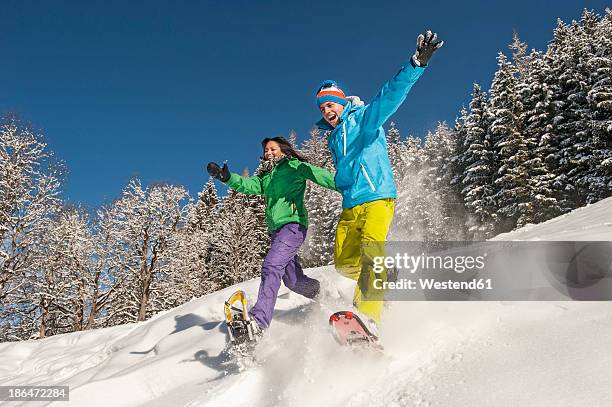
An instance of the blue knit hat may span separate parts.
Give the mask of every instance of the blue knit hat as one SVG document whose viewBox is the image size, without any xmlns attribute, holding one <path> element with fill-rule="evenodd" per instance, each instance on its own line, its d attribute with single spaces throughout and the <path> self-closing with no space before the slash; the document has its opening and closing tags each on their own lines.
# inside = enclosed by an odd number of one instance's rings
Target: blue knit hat
<svg viewBox="0 0 612 407">
<path fill-rule="evenodd" d="M 326 102 L 333 102 L 346 106 L 347 102 L 346 97 L 343 91 L 338 87 L 336 82 L 332 80 L 325 80 L 321 85 L 318 90 L 316 95 L 317 99 L 317 105 L 319 106 Z"/>
</svg>

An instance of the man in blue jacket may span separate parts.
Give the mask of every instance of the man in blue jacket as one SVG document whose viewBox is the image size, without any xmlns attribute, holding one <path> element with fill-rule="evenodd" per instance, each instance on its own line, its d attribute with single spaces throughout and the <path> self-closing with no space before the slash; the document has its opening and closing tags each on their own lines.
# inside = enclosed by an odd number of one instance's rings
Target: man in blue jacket
<svg viewBox="0 0 612 407">
<path fill-rule="evenodd" d="M 336 169 L 335 184 L 343 199 L 343 208 L 337 228 L 335 246 L 335 266 L 338 272 L 358 282 L 354 295 L 354 305 L 375 323 L 379 323 L 383 304 L 384 291 L 379 289 L 386 278 L 386 272 L 373 272 L 374 257 L 384 256 L 384 244 L 392 220 L 396 190 L 387 149 L 385 133 L 382 126 L 404 101 L 410 89 L 422 74 L 432 54 L 444 44 L 430 31 L 418 36 L 416 52 L 391 80 L 386 83 L 370 104 L 363 106 L 353 105 L 333 80 L 325 81 L 317 91 L 317 102 L 323 117 L 317 124 L 320 129 L 329 131 L 328 144 Z"/>
</svg>

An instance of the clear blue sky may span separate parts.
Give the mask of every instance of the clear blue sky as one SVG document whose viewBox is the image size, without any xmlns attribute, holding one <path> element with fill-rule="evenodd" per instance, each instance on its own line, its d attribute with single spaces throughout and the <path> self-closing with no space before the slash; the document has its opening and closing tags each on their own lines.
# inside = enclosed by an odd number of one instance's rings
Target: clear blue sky
<svg viewBox="0 0 612 407">
<path fill-rule="evenodd" d="M 416 34 L 430 27 L 446 42 L 394 118 L 403 135 L 421 135 L 442 120 L 452 123 L 462 105 L 467 104 L 474 80 L 488 88 L 496 67 L 496 52 L 505 51 L 515 29 L 531 48 L 545 49 L 558 17 L 568 21 L 579 18 L 584 7 L 604 12 L 606 1 L 441 1 L 437 2 L 381 1 L 266 1 L 166 1 L 3 1 L 0 7 L 0 113 L 15 112 L 45 134 L 51 150 L 66 163 L 70 172 L 63 190 L 65 199 L 92 207 L 113 201 L 131 177 L 137 176 L 146 184 L 162 181 L 185 185 L 194 197 L 208 178 L 204 168 L 207 162 L 227 160 L 234 171 L 257 166 L 261 138 L 287 134 L 294 128 L 301 142 L 319 116 L 313 95 L 322 79 L 336 79 L 347 93 L 356 94 L 368 102 L 414 51 Z"/>
</svg>

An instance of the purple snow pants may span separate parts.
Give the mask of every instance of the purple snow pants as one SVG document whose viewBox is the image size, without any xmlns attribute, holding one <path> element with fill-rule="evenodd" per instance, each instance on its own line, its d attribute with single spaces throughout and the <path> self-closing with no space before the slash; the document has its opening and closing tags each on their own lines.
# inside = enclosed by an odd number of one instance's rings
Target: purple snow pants
<svg viewBox="0 0 612 407">
<path fill-rule="evenodd" d="M 306 297 L 313 298 L 319 293 L 320 285 L 318 280 L 308 277 L 304 274 L 302 268 L 297 259 L 297 252 L 305 239 L 307 230 L 304 226 L 296 223 L 288 223 L 272 233 L 271 238 L 271 246 L 262 266 L 261 279 L 257 301 L 249 313 L 255 319 L 262 328 L 268 328 L 271 322 L 281 279 L 289 289 Z"/>
</svg>

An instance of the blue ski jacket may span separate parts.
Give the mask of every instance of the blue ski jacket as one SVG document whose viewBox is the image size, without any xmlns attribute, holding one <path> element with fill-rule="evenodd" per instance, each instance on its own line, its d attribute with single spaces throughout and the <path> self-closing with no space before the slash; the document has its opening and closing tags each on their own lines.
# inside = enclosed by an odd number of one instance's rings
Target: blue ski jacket
<svg viewBox="0 0 612 407">
<path fill-rule="evenodd" d="M 386 137 L 382 126 L 404 101 L 410 89 L 422 74 L 426 67 L 415 66 L 411 58 L 391 80 L 386 83 L 370 104 L 363 106 L 354 106 L 349 101 L 341 115 L 337 126 L 333 129 L 324 118 L 315 124 L 324 131 L 331 131 L 328 138 L 328 147 L 331 152 L 336 169 L 335 182 L 336 187 L 343 197 L 342 208 L 350 208 L 371 201 L 387 198 L 396 198 L 396 188 L 387 149 Z"/>
</svg>

